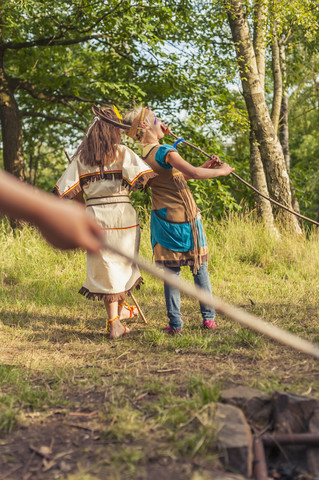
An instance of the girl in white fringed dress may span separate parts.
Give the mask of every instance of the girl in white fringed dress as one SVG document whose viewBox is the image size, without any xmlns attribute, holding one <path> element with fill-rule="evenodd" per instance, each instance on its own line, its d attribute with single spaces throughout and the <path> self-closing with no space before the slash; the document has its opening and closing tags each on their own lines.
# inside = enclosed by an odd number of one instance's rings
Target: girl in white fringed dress
<svg viewBox="0 0 319 480">
<path fill-rule="evenodd" d="M 55 193 L 62 198 L 82 198 L 85 193 L 85 201 L 88 213 L 104 230 L 107 243 L 122 249 L 132 255 L 138 251 L 140 239 L 140 229 L 137 214 L 130 201 L 129 193 L 139 188 L 145 188 L 148 180 L 155 176 L 153 170 L 131 150 L 124 145 L 120 145 L 121 137 L 121 130 L 103 120 L 105 116 L 118 122 L 117 114 L 110 108 L 98 109 L 94 107 L 95 118 L 68 167 L 55 186 Z M 103 300 L 109 317 L 107 323 L 111 338 L 117 338 L 130 331 L 120 321 L 138 314 L 136 307 L 129 306 L 125 301 L 126 296 L 135 288 L 139 288 L 142 278 L 137 266 L 108 250 L 102 250 L 97 254 L 87 254 L 87 278 L 79 293 L 92 300 Z"/>
</svg>

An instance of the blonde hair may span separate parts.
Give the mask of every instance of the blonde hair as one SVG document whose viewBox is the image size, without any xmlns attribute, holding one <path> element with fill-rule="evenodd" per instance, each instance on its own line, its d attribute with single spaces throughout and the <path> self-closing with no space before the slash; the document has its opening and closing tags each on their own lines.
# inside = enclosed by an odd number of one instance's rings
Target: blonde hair
<svg viewBox="0 0 319 480">
<path fill-rule="evenodd" d="M 134 121 L 142 114 L 143 107 L 139 107 L 129 112 L 125 115 L 123 119 L 123 123 L 132 126 Z M 145 112 L 144 121 L 149 124 L 150 124 L 149 118 L 150 110 L 146 109 Z M 139 140 L 142 145 L 143 143 L 143 136 L 142 134 Z"/>
</svg>

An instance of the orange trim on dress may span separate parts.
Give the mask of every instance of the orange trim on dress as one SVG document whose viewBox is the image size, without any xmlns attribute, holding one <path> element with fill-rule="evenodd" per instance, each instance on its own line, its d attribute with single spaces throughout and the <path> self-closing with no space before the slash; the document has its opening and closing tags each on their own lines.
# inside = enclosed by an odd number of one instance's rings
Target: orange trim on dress
<svg viewBox="0 0 319 480">
<path fill-rule="evenodd" d="M 77 182 L 77 183 L 72 186 L 62 194 L 60 194 L 59 189 L 57 185 L 55 187 L 57 190 L 58 194 L 60 198 L 64 197 L 67 193 L 74 189 L 74 188 L 80 184 L 80 181 Z"/>
<path fill-rule="evenodd" d="M 60 198 L 62 198 L 80 184 L 81 179 L 100 174 L 100 171 L 95 171 L 97 172 L 92 172 L 82 175 L 79 177 L 79 181 L 73 185 L 67 190 L 62 194 L 60 194 L 59 189 L 59 188 L 56 184 L 55 187 L 56 189 Z M 151 169 L 143 171 L 139 174 L 130 182 L 127 178 L 123 177 L 123 178 L 128 184 L 132 186 L 138 179 L 140 177 L 145 174 L 150 173 L 154 171 Z M 103 172 L 107 174 L 122 173 L 122 170 L 108 170 Z"/>
<path fill-rule="evenodd" d="M 151 173 L 154 171 L 151 169 L 147 170 L 146 170 L 137 175 L 132 181 L 131 183 L 127 178 L 123 176 L 123 178 L 129 185 L 133 185 L 133 184 L 137 179 L 143 175 L 148 174 L 146 173 Z"/>
<path fill-rule="evenodd" d="M 126 227 L 110 227 L 102 228 L 102 230 L 122 230 L 134 228 L 139 227 L 139 224 L 137 224 L 132 226 Z"/>
</svg>

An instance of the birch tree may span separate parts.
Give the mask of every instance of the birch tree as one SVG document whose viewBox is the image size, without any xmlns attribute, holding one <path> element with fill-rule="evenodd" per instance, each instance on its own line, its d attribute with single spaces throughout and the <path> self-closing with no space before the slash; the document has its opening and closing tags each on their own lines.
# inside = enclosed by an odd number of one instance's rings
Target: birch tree
<svg viewBox="0 0 319 480">
<path fill-rule="evenodd" d="M 267 40 L 268 10 L 268 0 L 257 0 L 254 12 L 253 45 L 260 84 L 263 94 L 265 89 L 266 52 Z M 269 193 L 265 174 L 258 143 L 254 131 L 251 126 L 250 131 L 250 170 L 252 183 L 254 187 L 264 195 L 268 197 Z M 255 196 L 258 214 L 270 230 L 274 230 L 274 218 L 270 202 L 258 195 Z"/>
<path fill-rule="evenodd" d="M 242 1 L 238 0 L 225 0 L 228 18 L 236 51 L 237 60 L 243 89 L 243 93 L 253 132 L 259 145 L 260 152 L 266 175 L 268 188 L 271 197 L 277 201 L 285 204 L 288 208 L 292 208 L 290 185 L 289 178 L 281 145 L 278 138 L 265 100 L 257 66 L 256 57 L 254 50 L 244 5 Z M 295 217 L 282 210 L 283 211 L 276 211 L 276 215 L 288 226 L 296 232 L 300 232 L 300 227 Z"/>
</svg>

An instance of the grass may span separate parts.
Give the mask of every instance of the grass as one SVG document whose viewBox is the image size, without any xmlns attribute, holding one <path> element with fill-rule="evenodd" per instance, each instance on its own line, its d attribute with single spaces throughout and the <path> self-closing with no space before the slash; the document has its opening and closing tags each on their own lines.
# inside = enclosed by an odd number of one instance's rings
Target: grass
<svg viewBox="0 0 319 480">
<path fill-rule="evenodd" d="M 222 317 L 217 317 L 218 330 L 211 332 L 202 330 L 197 302 L 183 296 L 184 327 L 182 336 L 169 337 L 160 329 L 167 324 L 162 283 L 143 272 L 145 283 L 136 296 L 148 320 L 147 326 L 140 320 L 131 321 L 132 334 L 116 341 L 110 341 L 105 332 L 106 313 L 101 303 L 88 301 L 77 293 L 85 278 L 85 254 L 81 252 L 60 252 L 49 247 L 33 228 L 27 227 L 14 236 L 4 220 L 0 227 L 1 286 L 0 319 L 0 446 L 11 442 L 16 446 L 10 450 L 0 449 L 0 465 L 19 469 L 10 478 L 22 478 L 18 463 L 31 456 L 30 445 L 49 445 L 54 440 L 53 450 L 73 451 L 64 460 L 63 469 L 57 455 L 54 466 L 41 474 L 43 479 L 51 479 L 50 473 L 64 471 L 62 478 L 80 480 L 136 478 L 168 478 L 197 480 L 211 478 L 211 470 L 220 468 L 216 448 L 216 429 L 214 423 L 214 407 L 222 389 L 235 383 L 249 386 L 269 392 L 279 390 L 319 397 L 319 379 L 317 362 Z M 319 233 L 296 236 L 286 232 L 279 237 L 268 234 L 262 226 L 248 217 L 244 219 L 236 216 L 205 226 L 211 255 L 209 267 L 213 291 L 220 297 L 315 343 L 319 343 L 319 285 L 317 272 L 319 267 Z M 141 255 L 152 259 L 147 220 L 142 231 Z M 31 472 L 38 467 L 33 458 L 28 464 Z M 191 273 L 185 268 L 182 275 L 191 281 Z"/>
</svg>

